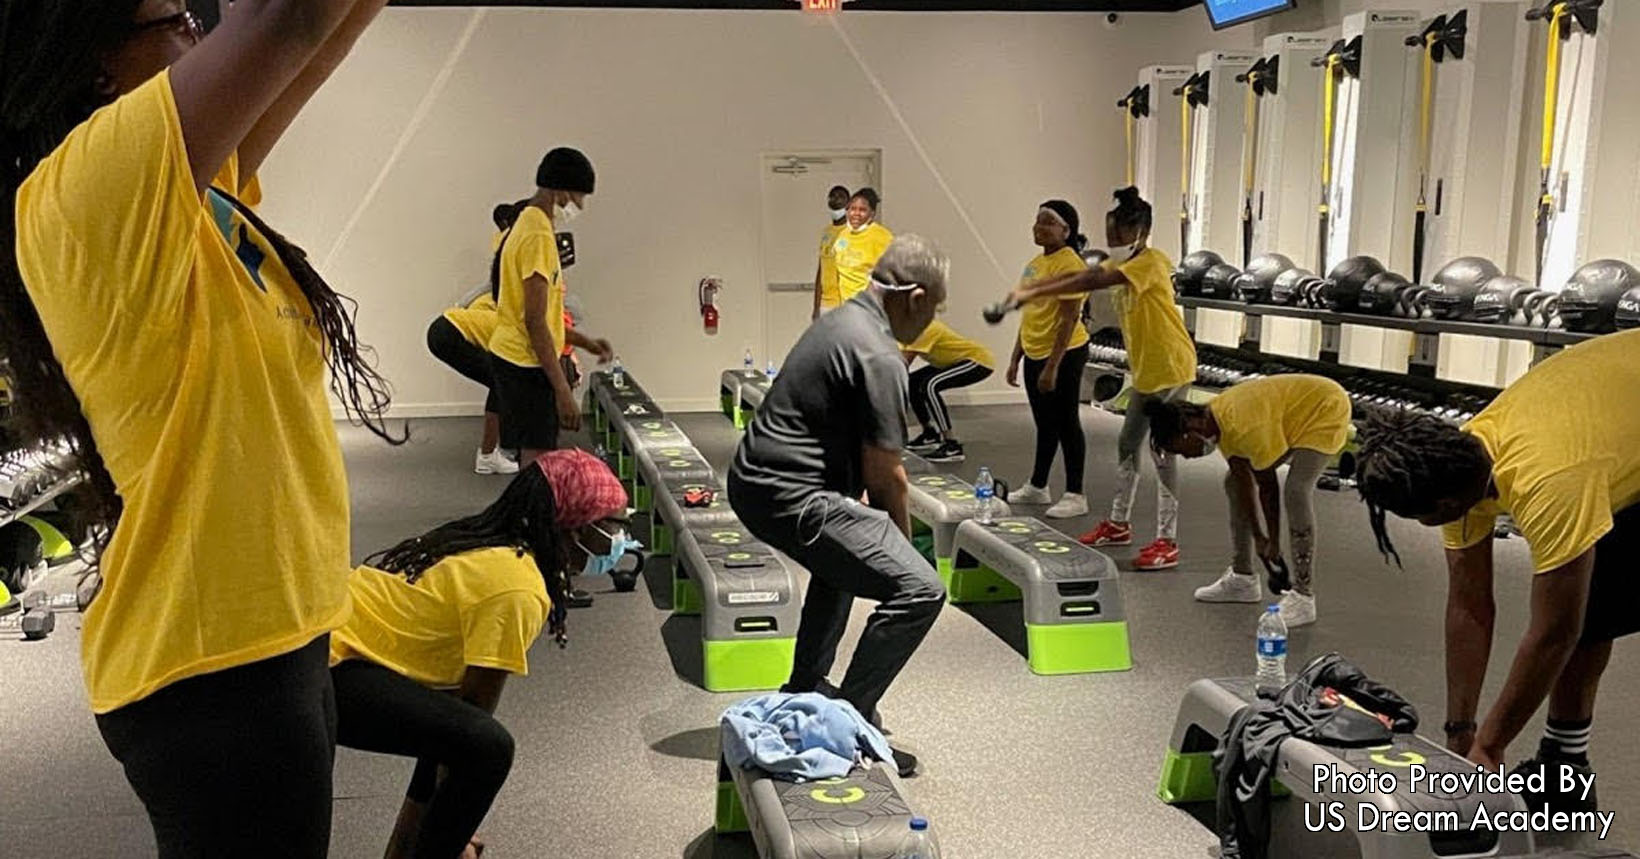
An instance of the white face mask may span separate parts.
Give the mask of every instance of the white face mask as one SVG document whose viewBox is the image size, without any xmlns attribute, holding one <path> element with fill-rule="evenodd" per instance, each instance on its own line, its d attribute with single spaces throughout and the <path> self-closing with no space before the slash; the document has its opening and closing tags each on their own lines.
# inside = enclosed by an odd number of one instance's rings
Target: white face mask
<svg viewBox="0 0 1640 859">
<path fill-rule="evenodd" d="M 553 221 L 555 225 L 561 225 L 572 221 L 582 212 L 582 208 L 572 201 L 564 205 L 555 205 L 553 209 Z"/>
<path fill-rule="evenodd" d="M 871 225 L 872 221 L 868 220 L 857 227 L 851 225 L 850 230 L 855 233 L 860 233 L 867 229 Z"/>
<path fill-rule="evenodd" d="M 1137 241 L 1128 245 L 1111 247 L 1106 250 L 1108 260 L 1114 264 L 1122 264 L 1132 259 L 1141 250 L 1141 243 Z"/>
<path fill-rule="evenodd" d="M 1203 449 L 1202 456 L 1207 456 L 1213 454 L 1218 449 L 1218 439 L 1203 437 Z"/>
<path fill-rule="evenodd" d="M 830 209 L 829 211 L 833 221 L 840 221 L 846 218 L 847 212 L 846 208 L 841 209 Z"/>
</svg>

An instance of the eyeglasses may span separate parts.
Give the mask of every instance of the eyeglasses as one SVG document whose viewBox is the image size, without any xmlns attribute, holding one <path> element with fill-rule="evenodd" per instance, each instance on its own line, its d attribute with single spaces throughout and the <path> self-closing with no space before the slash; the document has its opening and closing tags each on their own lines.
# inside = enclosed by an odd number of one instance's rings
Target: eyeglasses
<svg viewBox="0 0 1640 859">
<path fill-rule="evenodd" d="M 183 11 L 178 13 L 146 21 L 136 22 L 132 25 L 133 33 L 138 34 L 156 30 L 173 30 L 188 37 L 195 42 L 199 41 L 203 34 L 203 23 L 192 11 Z"/>
</svg>

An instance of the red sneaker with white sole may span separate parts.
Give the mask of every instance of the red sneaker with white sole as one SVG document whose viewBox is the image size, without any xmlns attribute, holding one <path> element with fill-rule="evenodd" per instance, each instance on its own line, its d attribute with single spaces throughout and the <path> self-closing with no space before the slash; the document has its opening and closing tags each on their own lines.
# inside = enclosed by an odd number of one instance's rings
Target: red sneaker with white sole
<svg viewBox="0 0 1640 859">
<path fill-rule="evenodd" d="M 1147 571 L 1161 570 L 1176 567 L 1179 562 L 1180 553 L 1176 541 L 1160 538 L 1141 549 L 1134 562 L 1135 569 Z"/>
<path fill-rule="evenodd" d="M 1104 520 L 1092 530 L 1082 535 L 1078 539 L 1082 544 L 1092 546 L 1126 546 L 1132 542 L 1132 529 L 1130 523 L 1118 523 L 1108 520 Z"/>
</svg>

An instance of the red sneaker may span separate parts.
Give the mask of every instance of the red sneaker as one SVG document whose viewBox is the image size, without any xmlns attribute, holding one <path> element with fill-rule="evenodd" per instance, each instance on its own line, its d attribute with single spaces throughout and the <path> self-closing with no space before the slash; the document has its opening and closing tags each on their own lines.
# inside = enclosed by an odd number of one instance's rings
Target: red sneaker
<svg viewBox="0 0 1640 859">
<path fill-rule="evenodd" d="M 1092 546 L 1125 546 L 1132 543 L 1132 529 L 1130 523 L 1118 523 L 1108 520 L 1104 520 L 1096 527 L 1078 538 L 1082 544 Z"/>
<path fill-rule="evenodd" d="M 1151 571 L 1172 568 L 1178 566 L 1180 554 L 1176 541 L 1160 538 L 1141 549 L 1135 560 L 1134 565 L 1136 570 Z"/>
</svg>

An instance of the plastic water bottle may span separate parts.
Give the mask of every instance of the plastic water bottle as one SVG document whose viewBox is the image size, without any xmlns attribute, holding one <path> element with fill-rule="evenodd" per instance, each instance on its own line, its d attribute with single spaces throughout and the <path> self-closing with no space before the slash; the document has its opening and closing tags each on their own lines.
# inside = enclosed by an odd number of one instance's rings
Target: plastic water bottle
<svg viewBox="0 0 1640 859">
<path fill-rule="evenodd" d="M 910 829 L 893 854 L 893 859 L 939 859 L 939 849 L 925 818 L 913 817 L 910 822 Z"/>
<path fill-rule="evenodd" d="M 749 373 L 755 368 L 755 362 L 752 351 L 749 347 L 744 351 L 743 364 L 743 370 Z"/>
<path fill-rule="evenodd" d="M 981 467 L 975 483 L 975 497 L 978 503 L 979 510 L 978 519 L 982 524 L 991 524 L 994 518 L 995 492 L 995 481 L 988 467 Z"/>
<path fill-rule="evenodd" d="M 618 355 L 614 357 L 611 372 L 611 381 L 614 388 L 623 390 L 626 386 L 626 378 L 623 365 Z"/>
<path fill-rule="evenodd" d="M 768 362 L 765 372 L 767 378 L 772 382 L 777 377 L 777 369 L 774 361 L 771 358 Z"/>
<path fill-rule="evenodd" d="M 1257 670 L 1256 681 L 1259 686 L 1282 686 L 1286 684 L 1285 666 L 1288 638 L 1288 629 L 1280 614 L 1278 605 L 1270 605 L 1260 619 L 1257 628 Z"/>
</svg>

